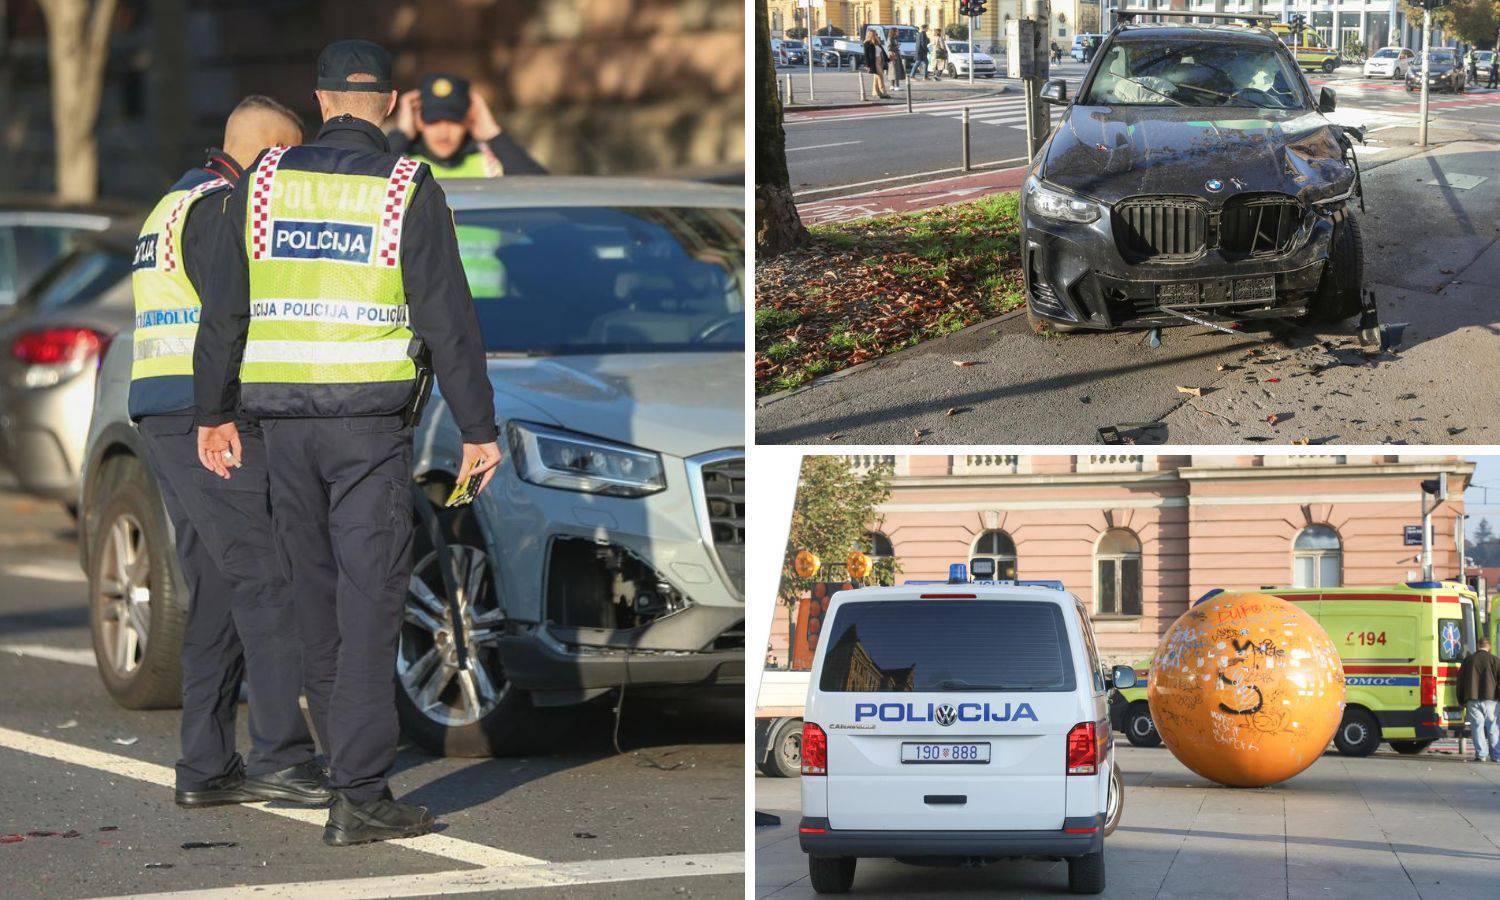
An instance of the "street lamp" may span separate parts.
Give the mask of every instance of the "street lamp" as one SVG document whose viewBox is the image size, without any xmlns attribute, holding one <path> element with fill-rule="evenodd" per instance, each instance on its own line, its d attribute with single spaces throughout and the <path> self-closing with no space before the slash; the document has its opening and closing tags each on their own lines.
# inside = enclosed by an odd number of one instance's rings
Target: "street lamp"
<svg viewBox="0 0 1500 900">
<path fill-rule="evenodd" d="M 1431 11 L 1448 5 L 1449 0 L 1414 0 L 1414 5 L 1423 10 L 1421 49 L 1422 58 L 1421 71 L 1421 90 L 1419 108 L 1419 146 L 1426 147 L 1428 142 L 1429 88 L 1428 82 L 1429 70 L 1429 52 L 1431 17 Z"/>
</svg>

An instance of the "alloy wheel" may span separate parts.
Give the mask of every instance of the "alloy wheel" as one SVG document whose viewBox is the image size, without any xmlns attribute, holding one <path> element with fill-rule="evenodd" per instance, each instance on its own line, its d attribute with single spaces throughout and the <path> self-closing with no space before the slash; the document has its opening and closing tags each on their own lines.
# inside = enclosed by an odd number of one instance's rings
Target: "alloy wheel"
<svg viewBox="0 0 1500 900">
<path fill-rule="evenodd" d="M 132 675 L 144 660 L 150 629 L 151 611 L 150 554 L 141 523 L 133 514 L 121 513 L 110 525 L 99 562 L 98 594 L 95 600 L 100 609 L 100 622 L 106 659 L 115 673 L 124 676 Z"/>
<path fill-rule="evenodd" d="M 489 557 L 481 548 L 454 543 L 447 548 L 457 574 L 459 621 L 455 623 L 446 600 L 436 550 L 426 555 L 413 567 L 398 650 L 397 677 L 401 688 L 424 715 L 446 727 L 459 727 L 476 723 L 494 710 L 510 687 L 499 664 L 499 642 L 504 623 Z M 468 650 L 466 663 L 461 666 L 456 648 L 460 636 Z"/>
</svg>

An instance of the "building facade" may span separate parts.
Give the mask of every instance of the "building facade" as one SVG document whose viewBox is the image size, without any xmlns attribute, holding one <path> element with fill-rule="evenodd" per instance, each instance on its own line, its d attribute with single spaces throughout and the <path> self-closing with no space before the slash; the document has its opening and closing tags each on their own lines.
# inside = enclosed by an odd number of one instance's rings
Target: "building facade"
<svg viewBox="0 0 1500 900">
<path fill-rule="evenodd" d="M 1195 599 L 1211 589 L 1394 584 L 1422 577 L 1421 547 L 1407 544 L 1407 529 L 1422 524 L 1422 482 L 1447 472 L 1450 497 L 1433 512 L 1432 562 L 1435 578 L 1458 578 L 1462 553 L 1456 526 L 1463 512 L 1463 493 L 1474 464 L 1453 456 L 1194 456 L 1113 454 L 1082 456 L 972 454 L 956 456 L 853 456 L 857 466 L 892 464 L 895 475 L 872 545 L 892 554 L 900 566 L 899 579 L 944 579 L 951 563 L 993 558 L 999 578 L 1058 579 L 1092 609 L 1100 650 L 1112 662 L 1132 662 L 1153 651 L 1162 633 Z M 784 665 L 789 610 L 779 609 L 768 657 Z"/>
</svg>

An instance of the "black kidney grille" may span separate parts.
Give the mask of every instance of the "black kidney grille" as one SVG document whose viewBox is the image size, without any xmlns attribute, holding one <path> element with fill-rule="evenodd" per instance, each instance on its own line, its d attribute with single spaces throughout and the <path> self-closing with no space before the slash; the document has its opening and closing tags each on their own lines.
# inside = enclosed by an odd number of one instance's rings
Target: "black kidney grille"
<svg viewBox="0 0 1500 900">
<path fill-rule="evenodd" d="M 1196 201 L 1177 198 L 1137 198 L 1116 205 L 1114 220 L 1117 240 L 1126 255 L 1142 260 L 1184 260 L 1200 256 L 1207 244 L 1207 214 L 1203 205 Z"/>
<path fill-rule="evenodd" d="M 1302 212 L 1300 205 L 1291 197 L 1279 194 L 1245 195 L 1231 199 L 1224 207 L 1220 220 L 1220 248 L 1224 253 L 1256 257 L 1279 255 L 1291 249 L 1293 239 L 1300 228 Z"/>
</svg>

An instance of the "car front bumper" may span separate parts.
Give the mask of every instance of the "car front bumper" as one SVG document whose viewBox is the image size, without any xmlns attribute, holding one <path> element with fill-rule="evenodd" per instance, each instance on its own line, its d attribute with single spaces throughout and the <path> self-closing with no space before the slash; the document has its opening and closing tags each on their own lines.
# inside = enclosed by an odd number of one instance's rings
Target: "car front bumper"
<svg viewBox="0 0 1500 900">
<path fill-rule="evenodd" d="M 1091 818 L 1072 818 L 1065 820 L 1064 829 L 1040 831 L 978 831 L 852 830 L 832 829 L 827 818 L 802 817 L 799 827 L 799 842 L 804 853 L 822 857 L 906 858 L 911 857 L 956 857 L 1007 858 L 1033 856 L 1070 858 L 1102 851 L 1104 815 Z"/>
<path fill-rule="evenodd" d="M 1333 227 L 1327 215 L 1314 215 L 1305 238 L 1285 254 L 1273 258 L 1229 259 L 1212 247 L 1197 260 L 1182 263 L 1132 264 L 1119 253 L 1108 213 L 1086 225 L 1044 220 L 1028 211 L 1022 202 L 1022 261 L 1031 312 L 1046 320 L 1074 328 L 1100 330 L 1186 323 L 1184 319 L 1164 310 L 1166 306 L 1213 322 L 1301 316 L 1319 284 L 1328 259 Z M 1198 299 L 1180 299 L 1193 294 Z"/>
</svg>

